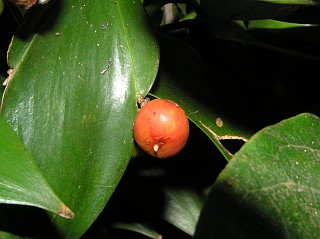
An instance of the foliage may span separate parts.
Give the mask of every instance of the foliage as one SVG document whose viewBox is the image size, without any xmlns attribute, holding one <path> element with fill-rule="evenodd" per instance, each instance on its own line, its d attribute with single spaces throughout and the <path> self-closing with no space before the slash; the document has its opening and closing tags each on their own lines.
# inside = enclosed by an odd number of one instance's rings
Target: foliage
<svg viewBox="0 0 320 239">
<path fill-rule="evenodd" d="M 292 238 L 319 238 L 319 169 L 318 171 L 320 143 L 317 137 L 320 133 L 319 106 L 320 100 L 315 79 L 320 59 L 318 1 L 295 0 L 291 1 L 281 0 L 259 1 L 254 0 L 200 1 L 195 0 L 175 1 L 81 0 L 21 1 L 0 1 L 0 77 L 3 82 L 0 118 L 0 238 L 121 238 L 125 236 L 139 238 L 259 238 L 263 237 Z M 133 139 L 133 124 L 141 97 L 166 98 L 175 101 L 185 110 L 191 123 L 189 139 L 184 149 L 175 157 L 159 160 L 140 152 Z"/>
</svg>

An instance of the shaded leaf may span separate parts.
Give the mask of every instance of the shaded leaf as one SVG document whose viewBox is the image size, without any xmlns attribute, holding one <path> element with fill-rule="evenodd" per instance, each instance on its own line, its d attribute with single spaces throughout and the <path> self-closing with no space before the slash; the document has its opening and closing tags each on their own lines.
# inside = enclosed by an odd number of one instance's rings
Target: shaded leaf
<svg viewBox="0 0 320 239">
<path fill-rule="evenodd" d="M 4 6 L 3 0 L 0 0 L 0 16 L 2 14 Z"/>
<path fill-rule="evenodd" d="M 294 56 L 302 57 L 306 59 L 320 61 L 319 53 L 316 50 L 318 46 L 319 33 L 317 25 L 303 24 L 298 24 L 278 21 L 267 19 L 269 20 L 256 20 L 248 21 L 248 26 L 246 27 L 243 21 L 238 21 L 222 20 L 210 18 L 209 23 L 209 29 L 212 36 L 216 38 L 250 45 L 259 47 Z M 280 35 L 287 38 L 281 39 L 276 37 Z M 311 51 L 303 48 L 311 48 Z M 287 37 L 291 38 L 289 43 Z M 309 46 L 311 42 L 313 45 Z"/>
<path fill-rule="evenodd" d="M 296 12 L 291 15 L 290 15 L 286 17 L 280 19 L 287 22 L 297 23 L 314 24 L 318 24 L 320 23 L 320 19 L 316 16 L 318 16 L 320 12 L 320 5 L 315 2 L 316 4 L 311 7 L 308 7 L 302 8 Z"/>
<path fill-rule="evenodd" d="M 209 196 L 199 220 L 195 238 L 308 238 L 319 238 L 320 214 L 320 193 L 319 183 L 320 171 L 319 167 L 320 151 L 320 143 L 319 139 L 320 129 L 320 119 L 315 115 L 304 113 L 263 129 L 250 139 L 234 157 L 219 176 Z"/>
<path fill-rule="evenodd" d="M 119 222 L 113 224 L 112 227 L 125 230 L 136 232 L 140 234 L 144 235 L 150 238 L 157 239 L 162 238 L 162 236 L 157 232 L 153 229 L 143 223 L 137 223 L 131 222 L 125 223 L 127 222 Z"/>
<path fill-rule="evenodd" d="M 192 236 L 195 230 L 203 203 L 203 199 L 196 190 L 193 190 L 189 188 L 175 188 L 166 186 L 164 189 L 165 197 L 165 206 L 162 217 L 167 221 L 181 230 L 188 234 Z"/>
<path fill-rule="evenodd" d="M 268 0 L 264 1 L 254 0 L 239 0 L 241 1 L 233 0 L 220 1 L 218 0 L 200 0 L 204 10 L 206 11 L 212 16 L 216 18 L 234 20 L 248 20 L 261 19 L 278 18 L 287 16 L 292 14 L 308 6 L 315 6 L 319 3 L 317 1 L 307 0 Z"/>
<path fill-rule="evenodd" d="M 163 190 L 164 194 L 164 207 L 162 211 L 162 218 L 179 229 L 191 236 L 193 235 L 203 203 L 203 199 L 197 191 L 189 188 L 185 188 L 164 186 Z M 148 236 L 148 237 L 157 239 L 160 236 L 158 232 L 151 228 L 147 225 L 143 223 L 127 222 L 120 222 L 112 224 L 112 227 L 132 231 Z"/>
<path fill-rule="evenodd" d="M 63 203 L 55 194 L 46 181 L 29 154 L 20 140 L 7 123 L 0 117 L 0 199 L 0 203 L 11 204 L 16 204 L 33 206 L 48 210 L 66 218 L 73 218 L 74 214 Z"/>
<path fill-rule="evenodd" d="M 304 27 L 309 28 L 317 25 L 307 24 L 295 23 L 279 21 L 270 19 L 266 20 L 253 20 L 248 22 L 248 25 L 247 29 L 249 30 L 258 29 L 283 29 L 298 28 L 302 28 Z"/>
<path fill-rule="evenodd" d="M 274 44 L 292 45 L 295 43 L 302 46 L 295 48 L 299 51 L 300 48 L 303 52 L 304 47 L 312 48 L 311 54 L 319 56 L 319 52 L 316 50 L 319 46 L 319 24 L 310 24 L 294 23 L 272 20 L 254 20 L 248 22 L 247 30 L 254 36 L 260 37 L 260 39 L 265 38 L 273 39 Z M 282 36 L 283 38 L 278 37 Z M 287 41 L 290 40 L 290 42 Z"/>
<path fill-rule="evenodd" d="M 73 221 L 63 221 L 53 215 L 51 220 L 64 236 L 70 238 L 79 238 L 98 216 L 112 194 L 126 168 L 133 149 L 133 121 L 137 110 L 136 101 L 139 95 L 145 96 L 153 84 L 158 68 L 158 45 L 150 29 L 146 14 L 139 1 L 99 1 L 76 0 L 72 1 L 53 1 L 33 9 L 11 44 L 8 62 L 13 71 L 5 92 L 1 114 L 22 139 L 26 147 L 53 188 L 74 210 L 77 216 Z"/>
</svg>

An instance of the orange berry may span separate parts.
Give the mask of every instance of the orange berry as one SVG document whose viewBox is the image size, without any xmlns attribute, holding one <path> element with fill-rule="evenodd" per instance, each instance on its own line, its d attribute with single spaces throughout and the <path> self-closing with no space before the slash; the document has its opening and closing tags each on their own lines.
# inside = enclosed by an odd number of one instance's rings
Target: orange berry
<svg viewBox="0 0 320 239">
<path fill-rule="evenodd" d="M 134 137 L 138 145 L 147 153 L 155 157 L 164 158 L 172 157 L 181 151 L 187 142 L 189 131 L 189 124 L 188 119 L 183 109 L 175 103 L 169 100 L 161 99 L 156 99 L 147 103 L 139 110 L 134 123 Z"/>
</svg>

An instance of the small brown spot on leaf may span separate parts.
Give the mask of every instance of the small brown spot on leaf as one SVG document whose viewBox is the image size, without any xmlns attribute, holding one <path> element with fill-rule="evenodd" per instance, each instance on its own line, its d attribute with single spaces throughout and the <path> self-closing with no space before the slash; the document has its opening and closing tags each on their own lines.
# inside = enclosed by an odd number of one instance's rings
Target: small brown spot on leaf
<svg viewBox="0 0 320 239">
<path fill-rule="evenodd" d="M 221 128 L 221 126 L 222 128 L 224 123 L 223 120 L 221 118 L 217 118 L 215 123 L 216 123 L 217 126 Z"/>
</svg>

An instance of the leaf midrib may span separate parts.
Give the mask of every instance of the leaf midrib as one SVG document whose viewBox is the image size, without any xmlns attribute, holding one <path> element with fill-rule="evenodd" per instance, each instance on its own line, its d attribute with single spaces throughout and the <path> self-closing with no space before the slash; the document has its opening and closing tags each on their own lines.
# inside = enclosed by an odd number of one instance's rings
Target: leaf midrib
<svg viewBox="0 0 320 239">
<path fill-rule="evenodd" d="M 124 17 L 123 16 L 120 5 L 122 4 L 118 2 L 117 2 L 116 6 L 117 4 L 118 13 L 122 30 L 125 33 L 124 36 L 126 43 L 126 44 L 128 47 L 128 48 L 130 59 L 129 58 L 131 65 L 131 69 L 130 69 L 132 73 L 133 79 L 134 87 L 136 92 L 139 93 L 136 76 L 135 67 L 134 68 L 135 63 L 132 56 L 133 55 L 132 51 L 132 47 L 130 43 L 128 29 L 127 31 L 127 27 L 125 27 Z"/>
</svg>

